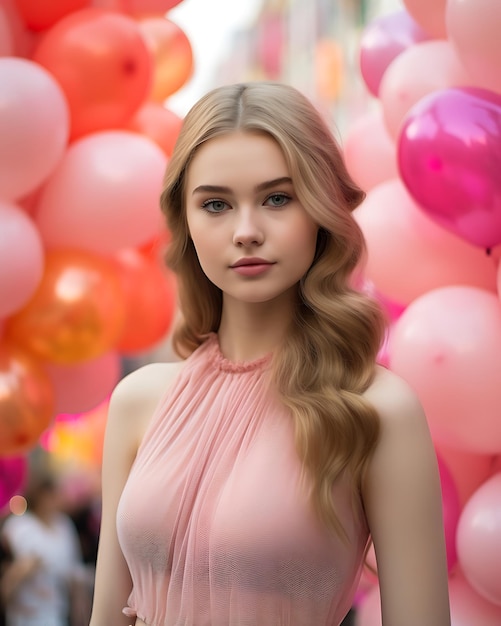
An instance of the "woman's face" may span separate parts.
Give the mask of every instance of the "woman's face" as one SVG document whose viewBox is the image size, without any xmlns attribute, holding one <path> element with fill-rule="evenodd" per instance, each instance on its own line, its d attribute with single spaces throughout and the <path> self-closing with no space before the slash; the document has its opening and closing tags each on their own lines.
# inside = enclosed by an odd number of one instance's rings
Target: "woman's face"
<svg viewBox="0 0 501 626">
<path fill-rule="evenodd" d="M 297 199 L 284 155 L 275 140 L 266 135 L 236 131 L 210 140 L 199 148 L 188 169 L 186 181 L 186 209 L 188 228 L 202 268 L 209 279 L 222 290 L 225 298 L 251 303 L 268 302 L 294 292 L 298 282 L 311 266 L 315 253 L 318 227 Z"/>
</svg>

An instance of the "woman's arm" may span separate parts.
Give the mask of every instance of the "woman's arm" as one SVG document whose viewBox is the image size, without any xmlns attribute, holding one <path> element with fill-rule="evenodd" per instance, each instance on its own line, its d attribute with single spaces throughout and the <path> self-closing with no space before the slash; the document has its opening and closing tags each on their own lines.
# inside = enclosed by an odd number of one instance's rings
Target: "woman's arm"
<svg viewBox="0 0 501 626">
<path fill-rule="evenodd" d="M 175 368 L 179 369 L 179 364 L 162 363 L 147 365 L 131 373 L 118 384 L 111 396 L 104 443 L 102 474 L 102 514 L 96 570 L 93 605 L 90 626 L 127 626 L 132 619 L 122 614 L 132 588 L 132 584 L 128 568 L 119 545 L 116 528 L 116 515 L 118 503 L 147 424 L 165 390 Z"/>
<path fill-rule="evenodd" d="M 381 595 L 382 626 L 450 626 L 447 570 L 440 481 L 436 456 L 423 410 L 415 395 L 406 383 L 391 372 L 381 370 L 375 382 L 365 395 L 378 411 L 381 422 L 381 436 L 363 484 L 363 500 L 375 550 Z"/>
</svg>

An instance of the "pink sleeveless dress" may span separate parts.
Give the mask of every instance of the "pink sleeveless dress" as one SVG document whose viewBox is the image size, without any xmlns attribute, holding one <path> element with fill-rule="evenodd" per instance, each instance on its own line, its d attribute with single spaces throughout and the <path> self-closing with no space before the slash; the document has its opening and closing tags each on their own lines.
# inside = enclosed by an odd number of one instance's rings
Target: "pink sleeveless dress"
<svg viewBox="0 0 501 626">
<path fill-rule="evenodd" d="M 132 576 L 133 589 L 124 612 L 152 626 L 337 626 L 348 612 L 357 587 L 368 533 L 363 516 L 352 508 L 348 486 L 341 484 L 332 487 L 336 511 L 350 538 L 349 546 L 319 522 L 312 508 L 294 443 L 292 417 L 267 386 L 270 357 L 238 364 L 225 359 L 221 353 L 215 333 L 191 355 L 157 409 L 138 452 L 118 508 L 117 525 L 119 540 Z"/>
</svg>

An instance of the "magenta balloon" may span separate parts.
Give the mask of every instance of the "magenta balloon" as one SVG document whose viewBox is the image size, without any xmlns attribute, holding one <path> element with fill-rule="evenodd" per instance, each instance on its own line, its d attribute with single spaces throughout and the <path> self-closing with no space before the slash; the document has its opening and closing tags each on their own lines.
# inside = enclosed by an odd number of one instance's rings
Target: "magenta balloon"
<svg viewBox="0 0 501 626">
<path fill-rule="evenodd" d="M 412 107 L 403 125 L 397 150 L 400 174 L 406 186 L 421 208 L 442 226 L 475 245 L 489 249 L 501 242 L 501 94 L 478 88 L 452 88 L 435 92 L 425 97 Z"/>
<path fill-rule="evenodd" d="M 23 489 L 27 473 L 27 461 L 25 457 L 20 456 L 0 458 L 0 510 L 9 502 L 11 497 L 15 495 Z"/>
<path fill-rule="evenodd" d="M 373 19 L 363 31 L 360 43 L 360 53 L 359 58 L 361 73 L 365 83 L 369 90 L 374 96 L 378 96 L 381 79 L 388 66 L 401 52 L 417 42 L 427 40 L 429 36 L 405 9 Z"/>
<path fill-rule="evenodd" d="M 49 72 L 34 62 L 24 59 L 12 57 L 0 58 L 0 79 L 1 91 L 0 114 L 0 190 L 3 199 L 14 200 L 26 195 L 43 183 L 56 166 L 66 149 L 69 133 L 69 112 L 65 97 L 59 85 Z"/>
</svg>

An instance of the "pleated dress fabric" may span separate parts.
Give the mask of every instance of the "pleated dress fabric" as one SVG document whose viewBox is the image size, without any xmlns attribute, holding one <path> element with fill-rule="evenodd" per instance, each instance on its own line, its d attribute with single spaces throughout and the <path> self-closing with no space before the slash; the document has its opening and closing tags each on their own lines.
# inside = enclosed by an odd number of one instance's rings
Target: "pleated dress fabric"
<svg viewBox="0 0 501 626">
<path fill-rule="evenodd" d="M 295 447 L 292 416 L 268 386 L 271 355 L 255 361 L 234 364 L 221 354 L 217 334 L 213 334 L 190 356 L 156 410 L 138 452 L 117 510 L 117 534 L 134 583 L 125 613 L 140 618 L 150 626 L 337 626 L 349 610 L 357 587 L 368 533 L 362 514 L 353 508 L 348 486 L 342 482 L 332 487 L 336 511 L 348 534 L 349 544 L 321 524 L 310 503 L 309 491 Z"/>
</svg>

